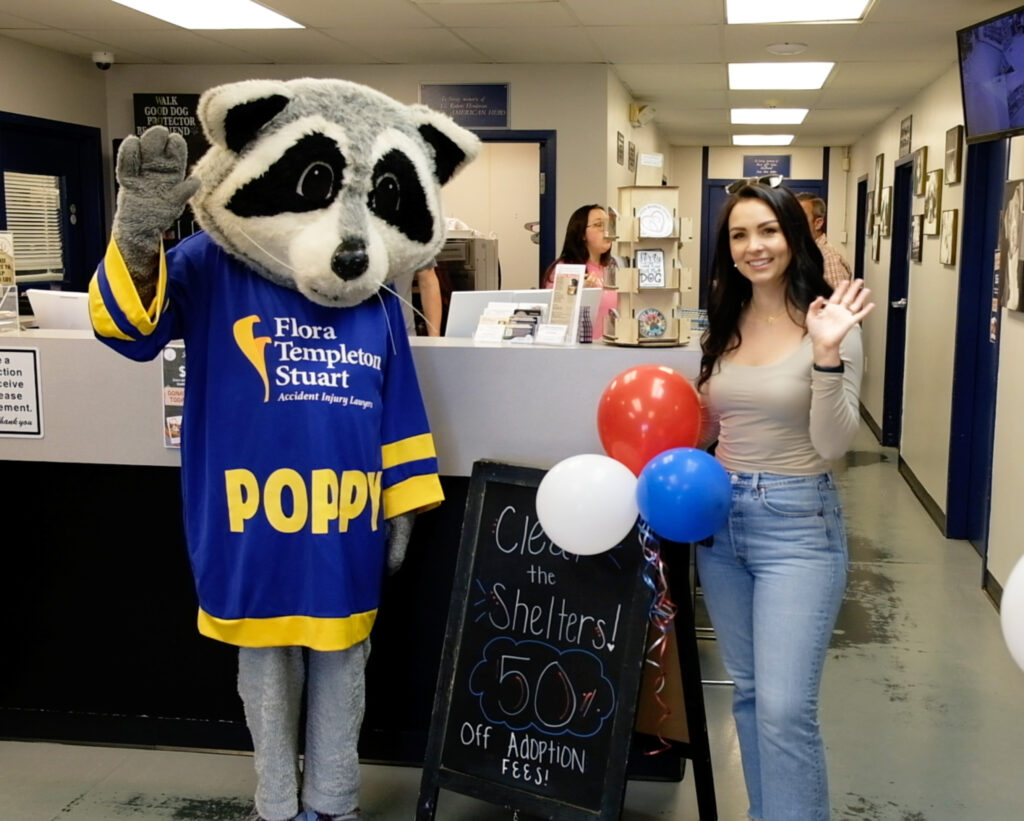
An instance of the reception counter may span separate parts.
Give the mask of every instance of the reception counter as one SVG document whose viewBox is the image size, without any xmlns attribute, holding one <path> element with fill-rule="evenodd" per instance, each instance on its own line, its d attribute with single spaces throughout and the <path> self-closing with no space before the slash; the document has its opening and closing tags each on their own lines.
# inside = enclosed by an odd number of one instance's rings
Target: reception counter
<svg viewBox="0 0 1024 821">
<path fill-rule="evenodd" d="M 179 450 L 163 447 L 162 363 L 135 363 L 118 356 L 84 332 L 26 331 L 0 336 L 0 352 L 34 350 L 37 361 L 42 437 L 0 437 L 6 524 L 0 613 L 11 637 L 0 692 L 0 737 L 216 749 L 247 749 L 249 742 L 235 688 L 235 650 L 196 633 L 196 602 L 182 532 Z M 593 344 L 562 348 L 518 345 L 477 346 L 470 340 L 416 338 L 412 348 L 437 447 L 446 503 L 417 519 L 405 567 L 386 582 L 368 673 L 368 703 L 361 748 L 364 758 L 403 763 L 422 761 L 472 464 L 480 458 L 547 469 L 569 455 L 602 451 L 596 428 L 596 412 L 601 393 L 614 376 L 636 364 L 664 364 L 692 378 L 697 374 L 700 350 L 694 347 L 642 349 Z"/>
<path fill-rule="evenodd" d="M 699 368 L 699 349 L 694 346 L 644 349 L 597 344 L 564 347 L 524 345 L 475 345 L 470 339 L 414 337 L 413 352 L 443 476 L 469 476 L 474 460 L 489 459 L 545 468 L 570 455 L 602 451 L 595 424 L 597 406 L 603 390 L 615 375 L 637 364 L 665 364 L 693 380 Z M 85 331 L 26 331 L 0 336 L 0 348 L 32 348 L 38 350 L 44 437 L 0 440 L 0 460 L 129 465 L 179 466 L 179 452 L 163 447 L 161 362 L 135 363 L 112 352 Z"/>
</svg>

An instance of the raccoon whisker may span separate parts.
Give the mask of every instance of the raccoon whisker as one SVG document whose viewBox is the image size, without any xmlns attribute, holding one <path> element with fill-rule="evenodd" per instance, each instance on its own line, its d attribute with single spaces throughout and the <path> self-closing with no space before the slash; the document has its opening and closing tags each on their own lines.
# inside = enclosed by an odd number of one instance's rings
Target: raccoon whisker
<svg viewBox="0 0 1024 821">
<path fill-rule="evenodd" d="M 395 345 L 393 332 L 387 310 L 379 289 L 374 293 L 380 303 L 388 329 L 388 335 L 391 342 L 393 353 L 397 354 L 397 349 Z M 394 293 L 394 291 L 385 285 L 380 286 Z"/>
<path fill-rule="evenodd" d="M 240 226 L 239 225 L 238 231 L 252 243 L 257 249 L 280 265 L 284 268 L 294 273 L 295 269 L 284 261 L 280 259 L 263 247 Z"/>
<path fill-rule="evenodd" d="M 388 291 L 398 298 L 403 303 L 408 306 L 412 311 L 420 316 L 431 330 L 439 332 L 439 330 L 429 320 L 423 312 L 417 309 L 411 301 L 404 298 L 393 288 L 391 287 L 385 282 L 380 287 Z"/>
</svg>

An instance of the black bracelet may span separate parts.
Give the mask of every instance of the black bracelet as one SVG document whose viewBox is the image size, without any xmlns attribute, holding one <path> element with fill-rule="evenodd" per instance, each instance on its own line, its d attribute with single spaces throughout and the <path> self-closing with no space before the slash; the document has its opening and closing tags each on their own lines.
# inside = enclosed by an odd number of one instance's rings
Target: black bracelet
<svg viewBox="0 0 1024 821">
<path fill-rule="evenodd" d="M 816 363 L 812 364 L 813 370 L 825 373 L 843 373 L 845 370 L 844 363 L 840 361 L 840 364 L 835 366 L 821 366 Z"/>
</svg>

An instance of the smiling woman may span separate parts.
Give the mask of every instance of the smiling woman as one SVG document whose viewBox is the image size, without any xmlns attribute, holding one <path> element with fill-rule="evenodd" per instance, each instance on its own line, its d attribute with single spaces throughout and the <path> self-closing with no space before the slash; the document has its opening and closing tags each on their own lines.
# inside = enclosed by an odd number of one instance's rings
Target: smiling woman
<svg viewBox="0 0 1024 821">
<path fill-rule="evenodd" d="M 817 700 L 825 654 L 845 588 L 847 552 L 842 511 L 828 462 L 843 455 L 857 430 L 862 353 L 859 324 L 873 308 L 861 280 L 841 283 L 833 292 L 823 277 L 823 261 L 800 203 L 788 189 L 754 181 L 736 188 L 724 207 L 719 227 L 698 387 L 709 423 L 704 445 L 717 439 L 716 457 L 731 475 L 732 503 L 728 521 L 697 552 L 698 575 L 727 670 L 735 685 L 733 708 L 749 800 L 749 817 L 759 819 L 795 818 L 824 821 L 830 814 L 824 748 L 817 722 Z M 785 752 L 762 760 L 759 752 L 767 748 Z M 775 641 L 784 630 L 788 640 Z"/>
</svg>

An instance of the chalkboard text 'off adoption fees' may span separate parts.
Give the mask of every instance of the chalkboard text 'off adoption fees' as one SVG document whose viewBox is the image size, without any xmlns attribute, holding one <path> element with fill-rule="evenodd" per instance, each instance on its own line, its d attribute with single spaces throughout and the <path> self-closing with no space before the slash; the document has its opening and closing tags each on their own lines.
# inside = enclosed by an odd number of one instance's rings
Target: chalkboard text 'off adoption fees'
<svg viewBox="0 0 1024 821">
<path fill-rule="evenodd" d="M 592 772 L 606 767 L 613 719 L 618 701 L 615 682 L 624 659 L 620 636 L 638 591 L 637 570 L 641 557 L 639 549 L 617 549 L 591 557 L 566 554 L 547 538 L 534 513 L 535 488 L 510 486 L 484 500 L 453 691 L 443 755 L 446 764 L 473 775 L 585 806 L 594 802 Z"/>
</svg>

